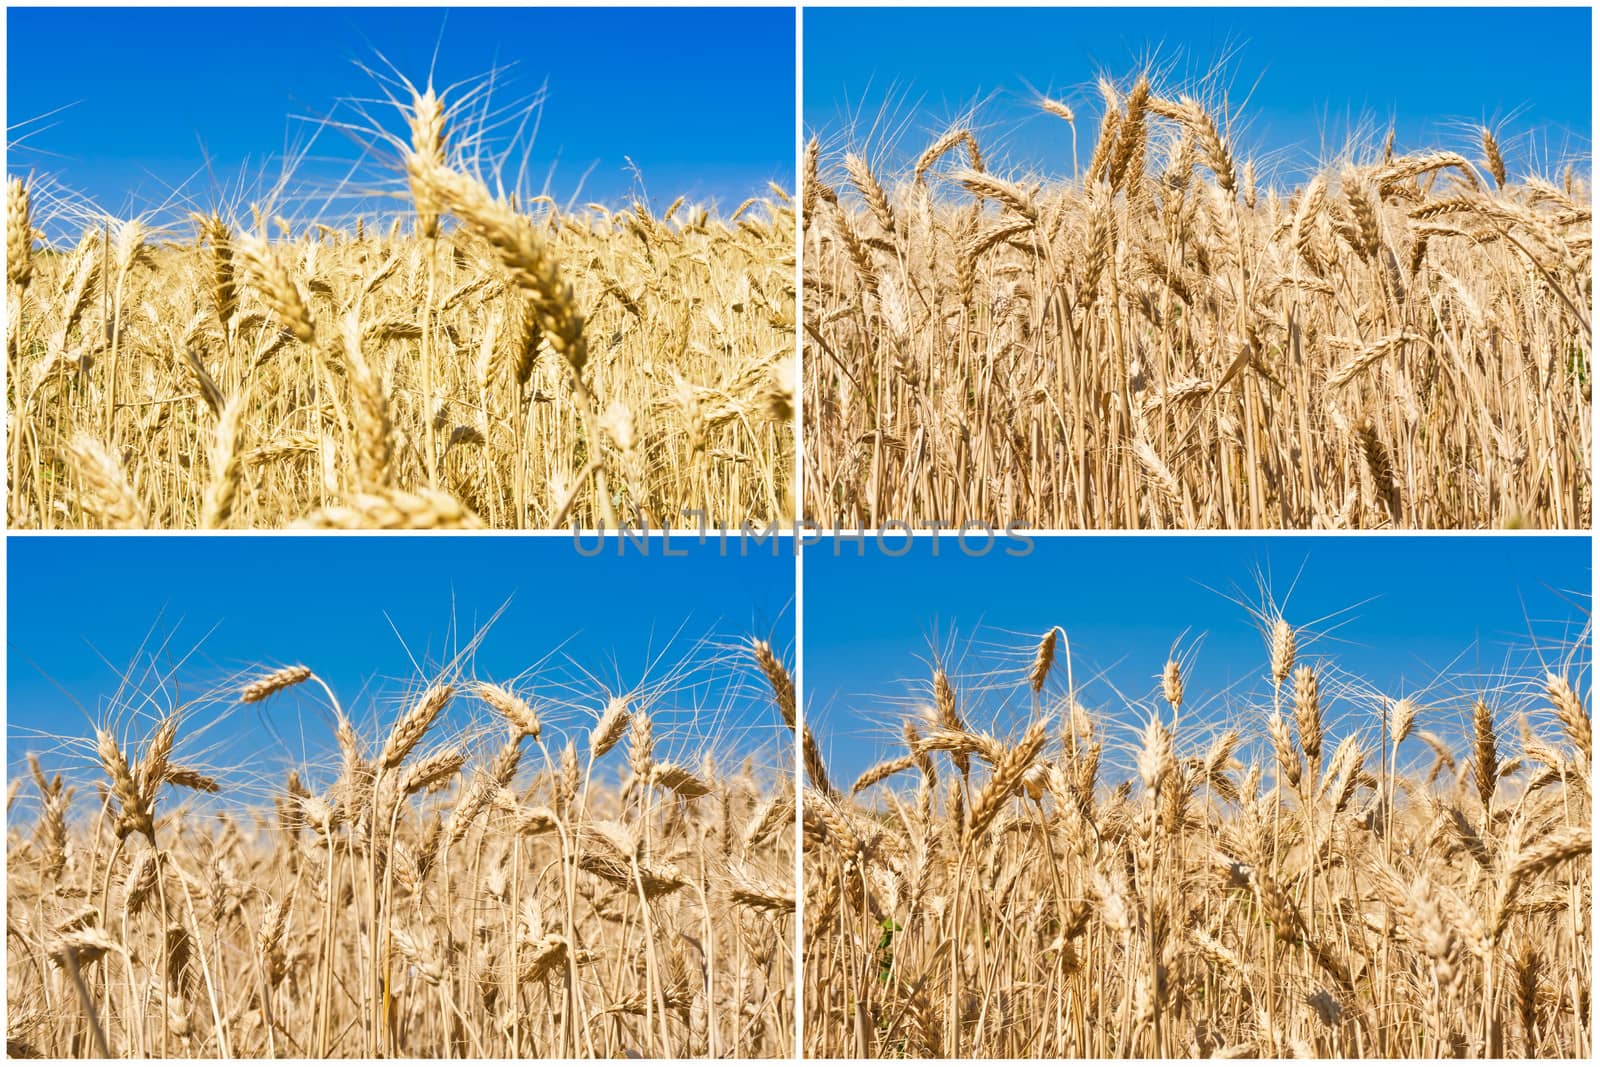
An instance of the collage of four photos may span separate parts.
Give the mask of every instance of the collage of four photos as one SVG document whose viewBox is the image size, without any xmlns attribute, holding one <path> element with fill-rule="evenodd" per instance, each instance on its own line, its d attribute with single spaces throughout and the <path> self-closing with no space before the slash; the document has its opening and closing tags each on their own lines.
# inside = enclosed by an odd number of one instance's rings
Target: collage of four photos
<svg viewBox="0 0 1600 1067">
<path fill-rule="evenodd" d="M 6 6 L 6 1055 L 21 1059 L 1588 1059 L 1592 1052 L 1592 11 L 1590 7 L 853 6 Z"/>
</svg>

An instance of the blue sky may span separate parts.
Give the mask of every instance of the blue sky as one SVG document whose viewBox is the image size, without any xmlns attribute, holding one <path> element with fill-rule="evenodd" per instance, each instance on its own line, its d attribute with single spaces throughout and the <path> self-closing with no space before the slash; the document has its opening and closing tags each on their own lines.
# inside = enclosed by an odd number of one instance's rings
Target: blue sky
<svg viewBox="0 0 1600 1067">
<path fill-rule="evenodd" d="M 506 107 L 548 90 L 529 162 L 535 188 L 555 164 L 551 192 L 559 200 L 630 202 L 636 190 L 629 160 L 639 168 L 648 192 L 661 208 L 679 195 L 718 198 L 729 207 L 764 190 L 769 179 L 793 185 L 794 12 L 780 9 L 373 8 L 36 8 L 7 10 L 8 168 L 48 173 L 112 211 L 144 210 L 167 202 L 175 189 L 207 205 L 216 187 L 255 195 L 279 176 L 286 146 L 304 146 L 316 127 L 294 117 L 355 119 L 345 100 L 379 100 L 381 88 L 359 65 L 424 83 L 431 67 L 439 87 L 501 71 L 493 100 Z M 345 174 L 362 149 L 344 134 L 329 128 L 318 136 L 300 173 L 306 188 L 322 191 Z M 370 108 L 392 131 L 398 128 L 392 108 Z"/>
<path fill-rule="evenodd" d="M 414 662 L 431 671 L 456 656 L 509 600 L 464 669 L 466 678 L 509 682 L 545 661 L 528 683 L 544 702 L 578 701 L 584 709 L 596 707 L 599 693 L 665 681 L 707 636 L 718 646 L 698 661 L 720 660 L 674 685 L 658 706 L 658 734 L 687 749 L 713 737 L 721 750 L 774 748 L 781 733 L 769 703 L 731 671 L 732 649 L 750 635 L 766 637 L 789 655 L 793 642 L 793 558 L 767 550 L 741 558 L 674 538 L 671 558 L 630 548 L 622 556 L 578 557 L 570 537 L 168 537 L 11 537 L 7 544 L 7 701 L 9 760 L 13 769 L 28 749 L 51 750 L 38 732 L 84 737 L 131 666 L 142 694 L 157 689 L 148 668 L 176 677 L 179 700 L 192 699 L 255 667 L 305 663 L 328 681 L 352 717 L 371 725 L 375 708 L 384 725 L 418 685 Z M 203 706 L 195 722 L 212 722 L 207 760 L 218 767 L 322 755 L 331 743 L 331 731 L 305 686 L 260 705 Z M 586 729 L 590 722 L 572 711 L 551 712 L 552 722 Z"/>
<path fill-rule="evenodd" d="M 1262 606 L 1256 576 L 1264 577 L 1290 623 L 1301 629 L 1303 661 L 1326 660 L 1389 696 L 1413 695 L 1432 708 L 1429 728 L 1447 736 L 1461 714 L 1460 692 L 1536 666 L 1538 650 L 1558 656 L 1563 641 L 1579 637 L 1589 618 L 1590 542 L 1583 537 L 1171 537 L 1147 535 L 1035 538 L 1032 555 L 965 557 L 948 536 L 935 546 L 923 539 L 903 558 L 885 558 L 869 546 L 867 559 L 859 558 L 853 541 L 836 557 L 831 540 L 807 549 L 804 561 L 804 677 L 808 720 L 830 751 L 840 778 L 848 780 L 869 764 L 927 678 L 930 650 L 940 649 L 952 660 L 951 674 L 993 672 L 1002 729 L 1015 728 L 1031 710 L 1018 679 L 1040 635 L 1053 624 L 1065 628 L 1084 702 L 1130 722 L 1129 703 L 1148 699 L 1174 642 L 1189 667 L 1185 713 L 1197 724 L 1270 703 L 1264 643 L 1249 609 Z M 1366 709 L 1352 680 L 1329 674 L 1326 690 L 1346 692 L 1333 716 L 1357 720 Z M 1056 675 L 1052 692 L 1064 691 L 1063 675 Z"/>
<path fill-rule="evenodd" d="M 983 101 L 981 143 L 994 154 L 1056 174 L 1071 172 L 1071 137 L 1066 124 L 1032 106 L 1039 92 L 1065 100 L 1078 111 L 1078 151 L 1086 161 L 1103 111 L 1094 81 L 1101 72 L 1123 79 L 1151 58 L 1183 83 L 1221 63 L 1229 73 L 1230 101 L 1245 111 L 1241 143 L 1288 180 L 1304 170 L 1325 142 L 1341 147 L 1349 130 L 1362 124 L 1381 133 L 1395 119 L 1398 148 L 1464 144 L 1462 124 L 1507 121 L 1503 129 L 1513 171 L 1530 161 L 1591 152 L 1591 12 L 1587 9 L 1157 8 L 988 9 L 979 17 L 959 9 L 807 9 L 804 18 L 804 120 L 836 144 L 853 122 L 858 142 L 900 132 L 892 161 L 917 153 L 974 102 Z M 876 120 L 879 135 L 866 137 Z"/>
</svg>

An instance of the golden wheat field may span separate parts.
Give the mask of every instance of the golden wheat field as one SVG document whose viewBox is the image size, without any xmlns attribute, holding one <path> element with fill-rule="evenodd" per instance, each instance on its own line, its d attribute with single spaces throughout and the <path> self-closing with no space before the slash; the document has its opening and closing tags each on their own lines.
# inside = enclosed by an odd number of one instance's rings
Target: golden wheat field
<svg viewBox="0 0 1600 1067">
<path fill-rule="evenodd" d="M 787 669 L 766 642 L 703 647 L 636 692 L 589 693 L 533 675 L 490 683 L 455 668 L 370 698 L 394 715 L 345 711 L 333 689 L 305 665 L 253 671 L 220 693 L 169 706 L 123 693 L 90 737 L 52 739 L 49 765 L 13 777 L 7 798 L 8 1054 L 13 1057 L 618 1057 L 784 1057 L 794 1050 L 795 805 L 788 738 L 773 708 L 793 714 Z M 267 781 L 260 766 L 208 766 L 215 709 L 244 704 L 325 732 L 326 756 Z M 719 708 L 699 705 L 715 677 L 769 714 L 737 740 L 718 727 Z"/>
<path fill-rule="evenodd" d="M 901 742 L 852 784 L 829 781 L 826 732 L 805 737 L 804 1049 L 823 1057 L 1589 1057 L 1592 1045 L 1591 726 L 1586 632 L 1568 651 L 1490 681 L 1445 678 L 1428 690 L 1390 698 L 1328 659 L 1307 660 L 1297 647 L 1309 633 L 1268 612 L 1261 663 L 1230 665 L 1263 679 L 1252 706 L 1219 718 L 1216 701 L 1185 691 L 1193 656 L 1148 656 L 1160 682 L 1147 699 L 1092 709 L 1080 702 L 1065 638 L 1053 629 L 1008 668 L 953 677 L 936 665 L 911 714 L 877 713 L 864 720 Z"/>
<path fill-rule="evenodd" d="M 1587 158 L 1545 174 L 1511 170 L 1494 131 L 1478 129 L 1469 155 L 1443 148 L 1399 153 L 1392 143 L 1326 155 L 1310 177 L 1290 188 L 1239 146 L 1249 115 L 1140 77 L 1101 84 L 1098 117 L 1045 97 L 1039 104 L 1094 149 L 1087 165 L 1069 174 L 1013 174 L 989 159 L 973 124 L 950 127 L 901 170 L 874 166 L 891 154 L 880 136 L 812 138 L 803 159 L 805 514 L 815 521 L 874 527 L 886 521 L 1015 523 L 1040 528 L 1588 528 L 1590 512 L 1592 235 Z"/>
<path fill-rule="evenodd" d="M 266 208 L 196 213 L 185 223 L 157 227 L 144 218 L 89 218 L 77 243 L 44 244 L 33 189 L 13 178 L 7 194 L 9 525 L 22 528 L 537 527 L 683 524 L 686 508 L 728 527 L 789 521 L 793 514 L 794 208 L 781 188 L 724 215 L 679 201 L 655 215 L 643 206 L 562 210 L 547 197 L 504 196 L 480 170 L 477 132 L 456 133 L 455 105 L 430 89 L 400 101 L 406 132 L 388 134 L 411 204 L 390 218 L 290 223 Z M 81 216 L 52 201 L 57 216 Z"/>
</svg>

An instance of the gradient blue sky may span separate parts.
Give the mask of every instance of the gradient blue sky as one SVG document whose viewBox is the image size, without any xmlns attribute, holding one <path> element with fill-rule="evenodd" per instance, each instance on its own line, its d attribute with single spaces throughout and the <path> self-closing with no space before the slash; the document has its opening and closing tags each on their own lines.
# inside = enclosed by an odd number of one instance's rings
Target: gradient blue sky
<svg viewBox="0 0 1600 1067">
<path fill-rule="evenodd" d="M 1466 143 L 1461 124 L 1506 121 L 1503 132 L 1513 170 L 1532 160 L 1591 153 L 1591 13 L 1588 8 L 1168 8 L 987 9 L 979 16 L 960 9 L 807 9 L 804 16 L 804 120 L 835 143 L 853 122 L 861 141 L 876 120 L 882 132 L 904 131 L 891 161 L 918 152 L 971 104 L 982 100 L 983 145 L 993 154 L 1055 174 L 1071 172 L 1071 138 L 1067 124 L 1032 105 L 1040 92 L 1066 100 L 1078 110 L 1078 151 L 1087 160 L 1103 108 L 1094 81 L 1101 72 L 1123 79 L 1151 58 L 1184 80 L 1224 63 L 1233 107 L 1245 106 L 1241 143 L 1289 180 L 1311 162 L 1325 142 L 1341 147 L 1349 130 L 1362 124 L 1381 135 L 1393 117 L 1400 149 Z"/>
<path fill-rule="evenodd" d="M 1052 624 L 1065 628 L 1076 676 L 1090 707 L 1127 710 L 1117 693 L 1136 701 L 1152 696 L 1169 649 L 1179 639 L 1190 669 L 1185 709 L 1192 721 L 1211 720 L 1267 699 L 1265 646 L 1248 609 L 1262 605 L 1255 576 L 1264 575 L 1290 623 L 1303 628 L 1302 655 L 1308 662 L 1325 658 L 1391 696 L 1421 693 L 1446 701 L 1461 689 L 1537 663 L 1536 648 L 1553 654 L 1587 625 L 1591 584 L 1590 542 L 1584 537 L 1175 537 L 1146 535 L 1036 538 L 1031 556 L 966 558 L 949 537 L 940 540 L 937 560 L 927 539 L 902 558 L 887 558 L 870 547 L 862 560 L 851 542 L 836 557 L 831 540 L 807 549 L 804 561 L 804 676 L 808 720 L 829 749 L 840 779 L 848 780 L 870 763 L 927 674 L 930 650 L 937 646 L 970 671 L 1009 670 L 1009 684 L 996 692 L 1020 718 L 1029 710 L 1018 680 L 1038 638 Z M 1474 676 L 1435 686 L 1441 672 Z M 1448 724 L 1435 721 L 1427 727 L 1446 734 Z"/>
<path fill-rule="evenodd" d="M 166 203 L 175 188 L 209 204 L 214 184 L 203 168 L 209 155 L 217 183 L 230 190 L 277 178 L 286 145 L 304 145 L 316 127 L 295 117 L 355 116 L 341 100 L 378 100 L 381 88 L 357 64 L 424 83 L 431 67 L 439 87 L 501 71 L 494 99 L 506 106 L 549 88 L 529 164 L 537 188 L 555 163 L 551 192 L 559 200 L 631 201 L 636 189 L 630 158 L 661 207 L 682 193 L 694 199 L 717 197 L 731 208 L 772 180 L 793 184 L 794 12 L 781 9 L 303 8 L 14 8 L 7 11 L 8 168 L 46 172 L 118 213 Z M 343 175 L 362 150 L 343 133 L 322 131 L 300 176 L 319 190 Z M 392 108 L 373 108 L 391 130 L 398 128 Z"/>
<path fill-rule="evenodd" d="M 732 684 L 727 650 L 751 635 L 768 637 L 787 654 L 793 645 L 793 558 L 767 550 L 742 558 L 674 537 L 671 558 L 632 549 L 595 558 L 578 557 L 571 537 L 12 537 L 7 540 L 7 705 L 9 760 L 13 769 L 29 748 L 49 751 L 37 732 L 83 737 L 128 667 L 168 669 L 188 655 L 177 675 L 180 696 L 193 697 L 257 665 L 307 664 L 327 680 L 353 717 L 370 724 L 374 695 L 385 725 L 417 683 L 413 660 L 428 669 L 452 658 L 509 599 L 466 671 L 467 678 L 507 682 L 552 655 L 533 691 L 549 700 L 631 689 L 642 681 L 660 682 L 705 637 L 717 638 L 724 664 L 694 677 L 694 687 L 675 693 L 659 712 L 679 725 L 657 732 L 677 738 L 740 737 L 773 748 L 780 731 L 768 700 L 747 684 Z M 264 704 L 234 707 L 213 736 L 216 765 L 235 765 L 243 752 L 261 759 L 327 751 L 332 732 L 294 692 Z M 695 706 L 711 710 L 702 721 L 689 715 Z"/>
</svg>

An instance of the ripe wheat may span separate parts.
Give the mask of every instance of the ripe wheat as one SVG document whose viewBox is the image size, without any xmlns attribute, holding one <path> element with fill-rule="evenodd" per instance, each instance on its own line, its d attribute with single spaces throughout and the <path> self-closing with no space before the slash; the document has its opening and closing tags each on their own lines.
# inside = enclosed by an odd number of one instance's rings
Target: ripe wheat
<svg viewBox="0 0 1600 1067">
<path fill-rule="evenodd" d="M 283 720 L 297 701 L 316 699 L 334 727 L 328 757 L 264 785 L 256 769 L 197 770 L 193 704 L 140 730 L 126 714 L 81 743 L 57 746 L 89 757 L 81 772 L 40 766 L 13 780 L 7 833 L 9 1056 L 386 1057 L 767 1057 L 789 1055 L 794 1043 L 794 798 L 788 758 L 773 754 L 782 728 L 771 703 L 747 743 L 684 728 L 680 698 L 714 720 L 720 709 L 698 706 L 711 669 L 725 679 L 727 656 L 706 650 L 673 668 L 673 681 L 619 696 L 577 699 L 563 681 L 546 701 L 537 677 L 512 684 L 425 679 L 383 730 L 357 729 L 325 682 L 304 665 L 258 672 L 227 694 Z M 755 661 L 745 662 L 751 693 L 761 684 Z"/>
<path fill-rule="evenodd" d="M 1292 626 L 1269 619 L 1260 708 L 1216 721 L 1196 715 L 1185 662 L 1169 657 L 1148 700 L 1091 712 L 1074 688 L 1067 653 L 1041 661 L 1038 648 L 1056 649 L 1052 630 L 1016 676 L 1017 707 L 1009 707 L 992 680 L 968 687 L 936 671 L 924 712 L 904 721 L 905 747 L 861 775 L 847 796 L 829 787 L 824 769 L 812 770 L 804 804 L 804 1049 L 813 1057 L 998 1058 L 1589 1056 L 1591 1046 L 1591 743 L 1586 640 L 1549 670 L 1509 675 L 1458 698 L 1388 700 L 1329 661 L 1299 662 Z M 982 732 L 1019 712 L 1026 717 L 1010 738 Z"/>
<path fill-rule="evenodd" d="M 1555 181 L 1531 173 L 1508 176 L 1501 146 L 1484 130 L 1479 163 L 1452 151 L 1354 153 L 1326 163 L 1297 190 L 1266 184 L 1229 134 L 1241 117 L 1139 79 L 1126 88 L 1102 84 L 1106 103 L 1091 161 L 1074 175 L 1042 182 L 989 170 L 972 132 L 960 126 L 935 140 L 905 175 L 875 174 L 860 153 L 835 162 L 814 139 L 803 158 L 805 457 L 804 511 L 813 521 L 878 527 L 888 520 L 1065 528 L 1588 527 L 1591 505 L 1591 213 L 1587 178 L 1570 167 Z M 1071 125 L 1075 144 L 1077 112 L 1048 100 L 1044 110 Z"/>
<path fill-rule="evenodd" d="M 34 239 L 43 224 L 24 181 L 10 180 L 7 206 L 10 525 L 29 528 L 524 527 L 685 524 L 685 509 L 727 526 L 787 521 L 793 515 L 794 209 L 782 189 L 725 217 L 677 202 L 659 216 L 643 207 L 562 212 L 543 197 L 524 203 L 494 194 L 471 166 L 473 142 L 452 143 L 453 111 L 429 90 L 402 108 L 410 133 L 400 144 L 415 213 L 386 227 L 313 225 L 268 241 L 268 227 L 286 234 L 288 224 L 260 213 L 243 226 L 208 213 L 157 234 L 138 219 L 91 225 L 73 247 L 53 247 Z"/>
</svg>

